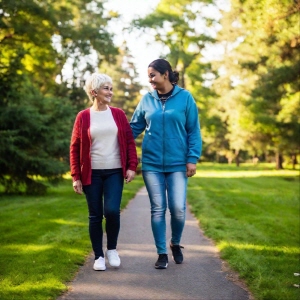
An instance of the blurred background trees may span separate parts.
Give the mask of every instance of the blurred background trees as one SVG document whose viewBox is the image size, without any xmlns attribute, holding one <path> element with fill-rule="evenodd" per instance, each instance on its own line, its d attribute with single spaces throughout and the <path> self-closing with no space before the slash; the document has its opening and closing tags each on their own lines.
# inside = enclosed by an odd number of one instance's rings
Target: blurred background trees
<svg viewBox="0 0 300 300">
<path fill-rule="evenodd" d="M 181 85 L 192 92 L 199 106 L 204 144 L 204 151 L 202 159 L 240 163 L 252 157 L 255 161 L 259 160 L 276 160 L 276 168 L 283 168 L 283 157 L 294 165 L 298 162 L 296 158 L 299 152 L 300 132 L 299 116 L 300 112 L 299 75 L 300 66 L 299 55 L 300 42 L 299 19 L 300 1 L 286 0 L 282 1 L 264 0 L 232 0 L 227 2 L 228 6 L 224 7 L 224 1 L 197 1 L 187 0 L 175 1 L 161 0 L 156 9 L 145 18 L 134 20 L 133 25 L 143 29 L 145 33 L 153 33 L 156 41 L 162 43 L 166 49 L 164 55 L 181 74 Z M 212 50 L 218 50 L 218 55 L 209 55 Z"/>
<path fill-rule="evenodd" d="M 299 117 L 300 113 L 299 74 L 300 67 L 299 52 L 300 45 L 299 12 L 300 6 L 299 1 L 284 0 L 279 2 L 271 0 L 265 1 L 248 0 L 244 1 L 231 0 L 231 10 L 224 13 L 221 22 L 222 28 L 218 35 L 218 43 L 224 44 L 224 55 L 222 60 L 215 63 L 215 67 L 222 70 L 222 75 L 217 78 L 213 86 L 219 96 L 219 105 L 228 123 L 228 132 L 227 136 L 230 148 L 238 152 L 243 149 L 254 156 L 275 156 L 277 168 L 282 168 L 283 156 L 290 157 L 294 165 L 296 155 L 299 151 L 300 131 Z M 240 141 L 236 135 L 243 136 Z"/>
<path fill-rule="evenodd" d="M 300 44 L 299 21 L 300 1 L 288 0 L 279 1 L 271 0 L 205 0 L 201 1 L 183 0 L 175 1 L 161 0 L 155 9 L 144 17 L 133 20 L 132 27 L 143 35 L 151 36 L 164 47 L 161 56 L 169 60 L 174 68 L 180 72 L 181 78 L 179 85 L 191 91 L 198 105 L 204 143 L 203 160 L 236 163 L 252 160 L 274 161 L 277 168 L 283 168 L 283 162 L 291 162 L 295 167 L 299 151 L 300 131 L 299 52 Z M 125 40 L 122 46 L 116 46 L 109 25 L 110 20 L 120 18 L 116 12 L 108 11 L 101 0 L 53 0 L 25 1 L 1 0 L 0 6 L 0 182 L 7 192 L 24 191 L 28 193 L 45 192 L 45 182 L 35 180 L 39 178 L 55 181 L 69 170 L 68 159 L 70 135 L 76 113 L 90 104 L 82 88 L 87 74 L 97 71 L 109 74 L 114 80 L 114 95 L 113 104 L 124 109 L 129 120 L 141 96 L 140 92 L 142 88 L 133 58 Z"/>
<path fill-rule="evenodd" d="M 55 181 L 63 174 L 69 170 L 68 163 L 68 158 L 70 135 L 75 114 L 78 109 L 84 107 L 86 101 L 81 85 L 85 72 L 94 70 L 99 60 L 113 61 L 118 51 L 112 42 L 112 38 L 106 29 L 107 22 L 111 17 L 105 15 L 101 1 L 69 0 L 52 1 L 48 0 L 36 1 L 31 0 L 25 1 L 2 0 L 0 10 L 0 109 L 0 181 L 7 193 L 25 189 L 26 193 L 44 193 L 45 185 L 33 179 L 38 176 Z M 69 79 L 63 80 L 63 74 L 64 66 L 68 59 L 71 66 Z"/>
</svg>

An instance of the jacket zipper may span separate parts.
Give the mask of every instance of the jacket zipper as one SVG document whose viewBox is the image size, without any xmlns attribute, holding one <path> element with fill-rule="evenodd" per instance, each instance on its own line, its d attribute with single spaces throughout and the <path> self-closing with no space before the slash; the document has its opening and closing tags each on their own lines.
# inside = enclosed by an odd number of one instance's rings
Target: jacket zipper
<svg viewBox="0 0 300 300">
<path fill-rule="evenodd" d="M 163 154 L 162 152 L 163 156 L 163 172 L 165 172 L 165 106 L 166 102 L 165 100 L 162 104 L 163 114 Z"/>
<path fill-rule="evenodd" d="M 163 159 L 162 157 L 163 167 L 163 172 L 165 172 L 165 157 L 164 153 L 165 145 L 165 131 L 164 127 L 165 119 L 164 121 L 165 117 L 164 118 L 165 110 L 165 105 L 168 99 L 172 98 L 171 97 L 176 95 L 177 93 L 170 95 L 167 99 L 166 98 L 164 102 L 160 100 L 161 99 L 155 97 L 154 95 L 150 93 L 154 99 L 158 100 L 161 104 L 162 105 L 163 117 L 163 151 L 162 155 Z"/>
<path fill-rule="evenodd" d="M 171 94 L 168 98 L 163 101 L 162 101 L 159 99 L 162 105 L 163 115 L 163 154 L 162 152 L 163 158 L 163 172 L 165 172 L 165 106 L 168 99 L 172 97 L 172 96 Z"/>
</svg>

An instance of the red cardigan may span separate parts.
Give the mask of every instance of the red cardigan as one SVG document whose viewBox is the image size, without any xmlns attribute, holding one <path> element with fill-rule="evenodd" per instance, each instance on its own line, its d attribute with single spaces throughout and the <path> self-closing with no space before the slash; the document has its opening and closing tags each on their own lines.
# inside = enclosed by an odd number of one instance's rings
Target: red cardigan
<svg viewBox="0 0 300 300">
<path fill-rule="evenodd" d="M 75 120 L 70 145 L 70 162 L 71 174 L 73 181 L 80 180 L 84 186 L 91 184 L 91 159 L 90 155 L 91 143 L 92 143 L 90 133 L 90 108 L 89 108 L 79 112 Z M 114 120 L 118 128 L 118 140 L 120 148 L 121 165 L 122 165 L 124 179 L 126 176 L 126 171 L 129 170 L 136 171 L 138 162 L 135 144 L 131 128 L 123 110 L 114 107 L 110 107 Z"/>
</svg>

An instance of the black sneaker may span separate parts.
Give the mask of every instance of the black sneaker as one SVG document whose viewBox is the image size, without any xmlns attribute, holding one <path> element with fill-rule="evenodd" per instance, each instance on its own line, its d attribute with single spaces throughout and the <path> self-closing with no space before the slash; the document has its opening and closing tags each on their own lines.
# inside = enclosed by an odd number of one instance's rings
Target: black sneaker
<svg viewBox="0 0 300 300">
<path fill-rule="evenodd" d="M 185 248 L 183 246 L 177 245 L 171 245 L 170 243 L 170 247 L 172 252 L 172 257 L 176 264 L 181 264 L 183 261 L 183 255 L 181 249 L 181 248 Z"/>
<path fill-rule="evenodd" d="M 166 269 L 168 265 L 168 255 L 166 254 L 159 254 L 158 260 L 156 261 L 155 266 L 156 269 Z"/>
</svg>

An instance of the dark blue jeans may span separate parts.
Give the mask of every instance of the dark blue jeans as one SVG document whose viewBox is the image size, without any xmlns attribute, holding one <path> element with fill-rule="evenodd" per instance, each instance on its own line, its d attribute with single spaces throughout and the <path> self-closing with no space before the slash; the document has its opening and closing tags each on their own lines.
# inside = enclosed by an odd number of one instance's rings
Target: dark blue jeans
<svg viewBox="0 0 300 300">
<path fill-rule="evenodd" d="M 104 257 L 103 248 L 103 237 L 102 222 L 104 215 L 106 220 L 107 248 L 109 250 L 116 249 L 118 236 L 120 228 L 120 206 L 123 188 L 124 184 L 124 180 L 121 167 L 117 169 L 109 169 L 97 170 L 93 169 L 92 172 L 91 185 L 84 185 L 83 188 L 87 201 L 89 214 L 89 232 L 93 250 L 95 254 L 96 259 L 101 256 Z"/>
</svg>

